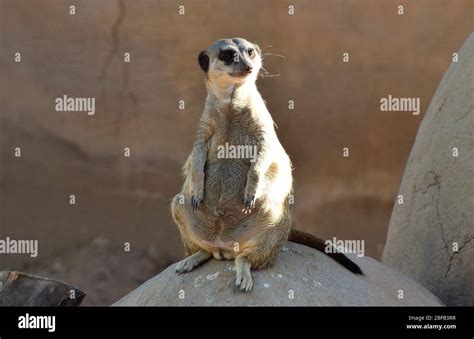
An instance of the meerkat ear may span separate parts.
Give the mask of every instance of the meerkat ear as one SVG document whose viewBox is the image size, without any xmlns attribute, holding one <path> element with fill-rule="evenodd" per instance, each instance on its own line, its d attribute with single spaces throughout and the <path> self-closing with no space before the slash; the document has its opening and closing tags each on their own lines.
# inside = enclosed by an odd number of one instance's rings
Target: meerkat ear
<svg viewBox="0 0 474 339">
<path fill-rule="evenodd" d="M 205 51 L 201 51 L 198 57 L 198 60 L 199 64 L 203 71 L 207 73 L 209 68 L 209 57 Z"/>
<path fill-rule="evenodd" d="M 254 44 L 254 47 L 257 51 L 260 56 L 263 57 L 261 53 L 261 51 L 260 47 L 256 44 Z"/>
</svg>

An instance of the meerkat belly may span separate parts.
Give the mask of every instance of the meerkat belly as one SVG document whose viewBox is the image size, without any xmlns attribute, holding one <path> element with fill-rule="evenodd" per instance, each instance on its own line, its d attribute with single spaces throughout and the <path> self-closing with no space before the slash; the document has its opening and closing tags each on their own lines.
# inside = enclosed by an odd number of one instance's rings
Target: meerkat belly
<svg viewBox="0 0 474 339">
<path fill-rule="evenodd" d="M 205 168 L 204 197 L 201 223 L 198 228 L 198 238 L 199 246 L 205 249 L 219 259 L 231 259 L 244 249 L 249 249 L 252 245 L 258 230 L 263 225 L 255 219 L 259 215 L 258 207 L 253 210 L 251 215 L 243 212 L 248 172 L 257 155 L 256 142 L 249 131 L 242 127 L 234 126 L 225 126 L 223 134 L 216 133 L 210 141 Z"/>
<path fill-rule="evenodd" d="M 247 174 L 249 166 L 240 161 L 222 159 L 217 161 L 209 162 L 206 166 L 206 177 L 204 189 L 205 193 L 204 200 L 207 210 L 215 217 L 216 221 L 221 220 L 222 223 L 226 223 L 221 228 L 229 228 L 229 223 L 234 222 L 243 217 L 241 211 L 243 207 L 245 187 L 247 180 Z"/>
<path fill-rule="evenodd" d="M 215 197 L 222 201 L 225 198 L 237 197 L 244 192 L 247 180 L 247 174 L 250 166 L 243 161 L 239 160 L 225 159 L 217 159 L 216 161 L 208 162 L 206 169 L 206 173 L 208 177 L 205 183 L 205 189 L 208 191 L 212 191 Z"/>
<path fill-rule="evenodd" d="M 247 175 L 250 165 L 249 161 L 244 159 L 221 158 L 213 157 L 207 161 L 205 170 L 206 176 L 204 191 L 205 218 L 204 218 L 200 228 L 199 245 L 214 255 L 215 259 L 234 259 L 236 254 L 240 252 L 241 248 L 246 246 L 247 239 L 251 237 L 249 233 L 252 227 L 250 221 L 250 216 L 243 213 L 245 188 L 247 181 Z"/>
</svg>

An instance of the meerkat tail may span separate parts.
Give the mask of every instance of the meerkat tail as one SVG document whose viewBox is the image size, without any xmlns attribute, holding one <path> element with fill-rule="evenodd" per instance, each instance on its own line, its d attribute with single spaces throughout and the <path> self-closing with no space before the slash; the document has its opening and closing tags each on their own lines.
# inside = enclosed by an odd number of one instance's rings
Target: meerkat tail
<svg viewBox="0 0 474 339">
<path fill-rule="evenodd" d="M 354 273 L 363 275 L 363 273 L 359 266 L 342 253 L 338 251 L 334 248 L 332 253 L 327 253 L 325 250 L 326 246 L 325 241 L 311 234 L 292 228 L 289 235 L 289 241 L 304 245 L 318 250 L 324 253 L 336 261 L 349 270 Z"/>
</svg>

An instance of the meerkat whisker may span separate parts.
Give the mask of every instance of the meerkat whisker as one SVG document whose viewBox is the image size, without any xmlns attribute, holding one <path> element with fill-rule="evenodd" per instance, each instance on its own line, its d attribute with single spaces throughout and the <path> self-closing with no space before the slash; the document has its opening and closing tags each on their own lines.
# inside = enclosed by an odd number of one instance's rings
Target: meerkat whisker
<svg viewBox="0 0 474 339">
<path fill-rule="evenodd" d="M 267 52 L 268 53 L 263 53 L 264 56 L 270 55 L 271 56 L 277 56 L 283 58 L 285 58 L 285 56 L 280 54 L 271 53 Z"/>
<path fill-rule="evenodd" d="M 266 73 L 261 75 L 263 79 L 264 78 L 267 78 L 271 77 L 280 76 L 280 74 L 270 74 L 262 65 L 261 70 L 265 72 Z M 260 76 L 260 73 L 259 74 Z"/>
</svg>

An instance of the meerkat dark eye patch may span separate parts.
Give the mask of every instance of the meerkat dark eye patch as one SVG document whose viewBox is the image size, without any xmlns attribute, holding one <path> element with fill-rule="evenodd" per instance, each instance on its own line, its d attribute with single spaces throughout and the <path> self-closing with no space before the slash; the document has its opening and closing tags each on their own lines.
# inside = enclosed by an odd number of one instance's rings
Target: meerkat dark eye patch
<svg viewBox="0 0 474 339">
<path fill-rule="evenodd" d="M 198 61 L 200 66 L 203 70 L 203 71 L 207 73 L 209 68 L 209 57 L 206 53 L 205 51 L 201 51 L 198 57 Z"/>
<path fill-rule="evenodd" d="M 218 57 L 219 59 L 219 60 L 223 61 L 227 64 L 230 64 L 234 62 L 236 52 L 234 50 L 230 49 L 226 50 L 221 50 Z"/>
</svg>

